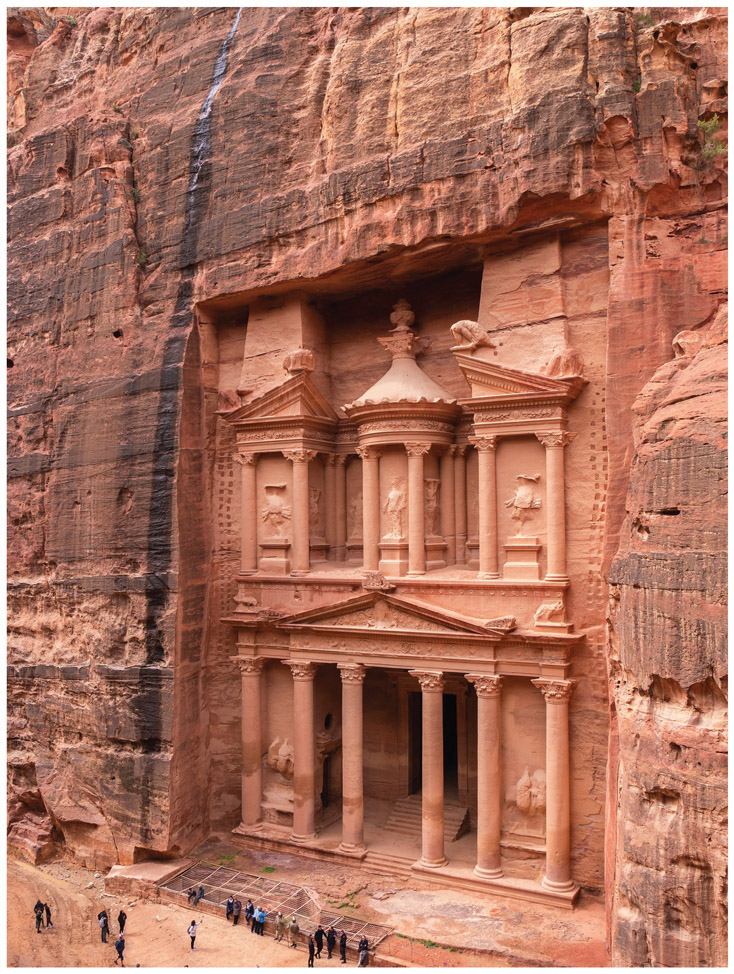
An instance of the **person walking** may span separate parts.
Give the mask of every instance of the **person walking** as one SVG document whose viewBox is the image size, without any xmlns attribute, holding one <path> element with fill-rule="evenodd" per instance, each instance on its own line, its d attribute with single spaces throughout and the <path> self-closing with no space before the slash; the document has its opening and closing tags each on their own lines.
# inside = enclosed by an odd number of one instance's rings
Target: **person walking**
<svg viewBox="0 0 734 974">
<path fill-rule="evenodd" d="M 274 922 L 274 940 L 278 942 L 282 941 L 285 929 L 285 922 L 283 918 L 282 913 L 278 910 Z"/>
<path fill-rule="evenodd" d="M 196 907 L 199 901 L 204 897 L 205 893 L 204 886 L 200 885 L 195 895 L 193 902 L 193 906 Z"/>
<path fill-rule="evenodd" d="M 107 912 L 104 910 L 98 914 L 98 921 L 101 932 L 101 942 L 107 944 L 107 937 L 110 931 Z"/>
<path fill-rule="evenodd" d="M 117 921 L 119 926 L 119 932 L 121 935 L 123 934 L 127 918 L 127 915 L 122 908 L 118 915 Z"/>
<path fill-rule="evenodd" d="M 53 928 L 53 924 L 51 921 L 51 911 L 49 906 L 46 902 L 43 905 L 44 912 L 45 910 L 46 926 L 48 928 Z"/>
<path fill-rule="evenodd" d="M 320 923 L 313 936 L 316 944 L 316 951 L 317 949 L 316 957 L 320 959 L 323 946 L 324 935 L 324 931 L 322 926 Z"/>
<path fill-rule="evenodd" d="M 340 955 L 342 964 L 346 964 L 346 959 L 347 937 L 346 933 L 343 929 L 340 934 L 339 945 Z"/>
<path fill-rule="evenodd" d="M 327 959 L 331 959 L 333 950 L 336 943 L 336 933 L 333 926 L 330 926 L 327 932 L 326 940 L 327 944 Z"/>
<path fill-rule="evenodd" d="M 120 934 L 115 942 L 115 948 L 117 952 L 117 957 L 114 962 L 116 966 L 119 960 L 121 966 L 124 967 L 124 963 L 123 956 L 125 947 L 125 943 L 124 934 L 120 932 Z"/>
<path fill-rule="evenodd" d="M 239 921 L 242 911 L 242 904 L 238 897 L 234 899 L 232 903 L 233 925 L 238 925 Z"/>
<path fill-rule="evenodd" d="M 188 929 L 188 934 L 191 940 L 191 951 L 195 950 L 195 941 L 197 933 L 198 928 L 203 921 L 203 920 L 196 921 L 192 919 L 192 921 Z"/>
<path fill-rule="evenodd" d="M 36 924 L 36 932 L 39 933 L 41 932 L 41 926 L 43 922 L 43 906 L 39 900 L 34 907 L 35 920 Z"/>
<path fill-rule="evenodd" d="M 226 902 L 226 918 L 228 922 L 233 914 L 233 910 L 234 898 L 231 893 Z"/>
<path fill-rule="evenodd" d="M 314 965 L 315 947 L 313 935 L 309 935 L 308 942 L 308 967 L 313 969 Z"/>
<path fill-rule="evenodd" d="M 291 948 L 297 948 L 299 933 L 300 929 L 294 914 L 288 928 Z"/>
<path fill-rule="evenodd" d="M 254 907 L 252 903 L 251 899 L 248 899 L 245 908 L 245 917 L 247 926 L 251 928 L 251 923 L 254 911 Z"/>
<path fill-rule="evenodd" d="M 258 932 L 260 936 L 264 936 L 264 929 L 265 921 L 267 914 L 263 907 L 260 907 L 258 911 Z"/>
</svg>

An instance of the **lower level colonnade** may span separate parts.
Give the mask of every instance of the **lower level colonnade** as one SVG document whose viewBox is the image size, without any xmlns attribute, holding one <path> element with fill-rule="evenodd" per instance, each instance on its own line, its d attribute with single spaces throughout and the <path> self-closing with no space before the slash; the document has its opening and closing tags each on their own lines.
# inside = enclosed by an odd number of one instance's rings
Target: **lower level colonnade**
<svg viewBox="0 0 734 974">
<path fill-rule="evenodd" d="M 529 680 L 545 697 L 546 802 L 545 873 L 541 885 L 548 891 L 562 893 L 576 889 L 571 876 L 569 730 L 568 704 L 575 681 L 556 679 Z M 477 698 L 477 796 L 475 877 L 489 882 L 503 879 L 501 856 L 502 782 L 501 747 L 502 705 L 502 676 L 494 674 L 462 674 L 475 689 Z M 436 670 L 420 669 L 407 671 L 418 681 L 421 693 L 422 751 L 422 803 L 421 856 L 416 866 L 435 870 L 448 865 L 444 845 L 443 691 L 445 673 Z M 363 685 L 368 665 L 360 662 L 337 663 L 342 689 L 342 839 L 337 852 L 361 859 L 367 852 L 364 836 Z M 303 844 L 316 841 L 315 814 L 316 803 L 315 784 L 314 679 L 320 663 L 284 658 L 293 676 L 293 824 L 291 842 Z M 262 829 L 262 744 L 261 731 L 263 657 L 234 657 L 242 673 L 242 830 L 247 833 Z"/>
</svg>

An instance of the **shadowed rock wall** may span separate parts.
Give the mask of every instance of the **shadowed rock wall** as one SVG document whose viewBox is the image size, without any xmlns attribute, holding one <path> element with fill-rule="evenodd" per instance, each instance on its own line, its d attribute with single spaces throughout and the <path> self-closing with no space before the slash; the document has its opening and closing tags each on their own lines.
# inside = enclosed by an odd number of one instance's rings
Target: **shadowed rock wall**
<svg viewBox="0 0 734 974">
<path fill-rule="evenodd" d="M 714 145 L 726 132 L 726 30 L 724 9 L 354 9 L 246 8 L 232 41 L 226 73 L 211 107 L 211 144 L 190 194 L 196 127 L 234 9 L 72 9 L 14 12 L 9 17 L 9 542 L 11 819 L 18 838 L 30 811 L 85 858 L 102 863 L 189 848 L 212 827 L 233 825 L 237 792 L 218 793 L 217 783 L 238 749 L 238 688 L 221 675 L 230 647 L 210 638 L 211 522 L 216 395 L 208 340 L 199 336 L 193 308 L 200 300 L 286 286 L 293 280 L 337 275 L 344 290 L 379 280 L 380 267 L 432 260 L 437 273 L 462 248 L 474 254 L 553 226 L 607 222 L 606 425 L 608 456 L 605 565 L 622 548 L 612 574 L 620 595 L 612 626 L 621 646 L 632 646 L 638 591 L 627 578 L 649 560 L 650 545 L 632 556 L 626 507 L 645 487 L 631 478 L 633 402 L 652 374 L 672 358 L 671 341 L 678 332 L 708 325 L 726 291 L 725 157 Z M 677 857 L 690 855 L 689 833 L 669 830 L 664 858 L 650 858 L 632 907 L 627 872 L 635 862 L 624 798 L 643 769 L 630 750 L 635 732 L 653 748 L 653 722 L 664 717 L 667 693 L 684 709 L 694 691 L 702 741 L 713 756 L 720 712 L 718 672 L 689 672 L 690 632 L 673 624 L 664 639 L 645 642 L 645 658 L 611 644 L 612 746 L 608 777 L 613 800 L 608 803 L 607 885 L 618 963 L 634 963 L 681 907 L 663 908 L 661 870 L 694 887 L 681 930 L 708 929 L 718 872 Z M 703 771 L 681 759 L 682 796 L 700 833 L 716 833 L 719 812 L 702 791 Z M 682 508 L 676 484 L 703 486 L 713 453 L 688 446 L 665 504 Z M 643 689 L 650 719 L 633 732 L 622 712 L 635 688 Z M 724 124 L 707 150 L 698 122 L 716 114 Z M 666 616 L 683 619 L 688 611 L 679 596 L 667 593 Z M 650 754 L 645 788 L 665 790 Z M 635 477 L 668 461 L 636 461 Z"/>
</svg>

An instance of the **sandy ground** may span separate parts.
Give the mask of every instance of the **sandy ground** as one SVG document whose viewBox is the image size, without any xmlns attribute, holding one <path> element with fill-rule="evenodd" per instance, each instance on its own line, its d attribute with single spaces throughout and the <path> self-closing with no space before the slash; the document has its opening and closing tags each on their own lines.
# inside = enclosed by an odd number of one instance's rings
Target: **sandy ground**
<svg viewBox="0 0 734 974">
<path fill-rule="evenodd" d="M 241 850 L 221 838 L 205 843 L 192 857 L 216 862 L 223 854 L 229 867 L 256 874 L 266 870 L 284 881 L 309 887 L 324 908 L 336 909 L 393 928 L 395 932 L 378 950 L 397 959 L 397 966 L 452 967 L 549 966 L 590 967 L 607 966 L 604 951 L 604 907 L 600 899 L 583 895 L 575 911 L 541 907 L 511 899 L 426 887 L 410 888 L 412 883 L 369 874 L 340 864 L 318 863 L 290 855 Z M 22 860 L 8 859 L 8 967 L 111 967 L 115 958 L 116 918 L 122 905 L 127 913 L 125 967 L 306 967 L 306 951 L 276 944 L 271 936 L 256 937 L 244 926 L 233 927 L 225 918 L 204 914 L 194 953 L 186 932 L 193 912 L 182 906 L 149 902 L 138 896 L 105 893 L 103 877 L 62 858 L 35 868 Z M 39 897 L 51 906 L 54 928 L 37 935 L 32 907 Z M 104 907 L 113 921 L 109 945 L 102 945 L 96 915 Z M 325 951 L 316 967 L 341 967 L 337 957 L 328 962 Z"/>
</svg>

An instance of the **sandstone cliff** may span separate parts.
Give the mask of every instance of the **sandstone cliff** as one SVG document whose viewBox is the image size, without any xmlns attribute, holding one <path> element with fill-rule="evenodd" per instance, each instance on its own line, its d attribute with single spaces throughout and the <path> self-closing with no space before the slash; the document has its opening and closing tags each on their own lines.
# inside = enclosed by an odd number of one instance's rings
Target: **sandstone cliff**
<svg viewBox="0 0 734 974">
<path fill-rule="evenodd" d="M 216 391 L 194 321 L 195 302 L 316 278 L 363 286 L 416 261 L 442 270 L 468 253 L 548 227 L 600 223 L 607 227 L 609 293 L 597 326 L 606 333 L 606 438 L 609 465 L 599 502 L 606 529 L 606 558 L 616 588 L 610 670 L 613 708 L 607 870 L 617 963 L 669 962 L 660 945 L 665 925 L 679 924 L 675 959 L 708 962 L 701 943 L 718 907 L 718 858 L 695 847 L 693 832 L 714 849 L 719 840 L 717 740 L 721 717 L 721 673 L 711 635 L 721 514 L 696 520 L 721 442 L 702 398 L 688 401 L 687 430 L 669 433 L 659 410 L 679 410 L 674 388 L 648 420 L 634 465 L 633 402 L 652 375 L 671 358 L 674 335 L 709 323 L 726 291 L 725 205 L 726 30 L 724 9 L 540 9 L 245 8 L 207 117 L 201 120 L 234 9 L 127 8 L 15 10 L 9 16 L 9 451 L 10 769 L 15 835 L 32 812 L 43 835 L 62 837 L 80 856 L 100 864 L 186 849 L 213 828 L 236 824 L 237 712 L 223 670 L 229 649 L 216 626 L 222 563 L 210 559 Z M 721 351 L 712 346 L 670 381 L 704 375 Z M 630 846 L 647 838 L 643 810 L 666 838 L 659 851 Z M 655 728 L 685 713 L 687 740 Z M 645 545 L 633 521 L 658 513 Z M 683 591 L 695 592 L 702 620 L 694 626 Z M 672 817 L 668 791 L 686 814 Z M 667 896 L 665 882 L 690 892 Z M 633 639 L 645 633 L 644 657 Z M 658 488 L 655 469 L 670 471 Z"/>
</svg>

